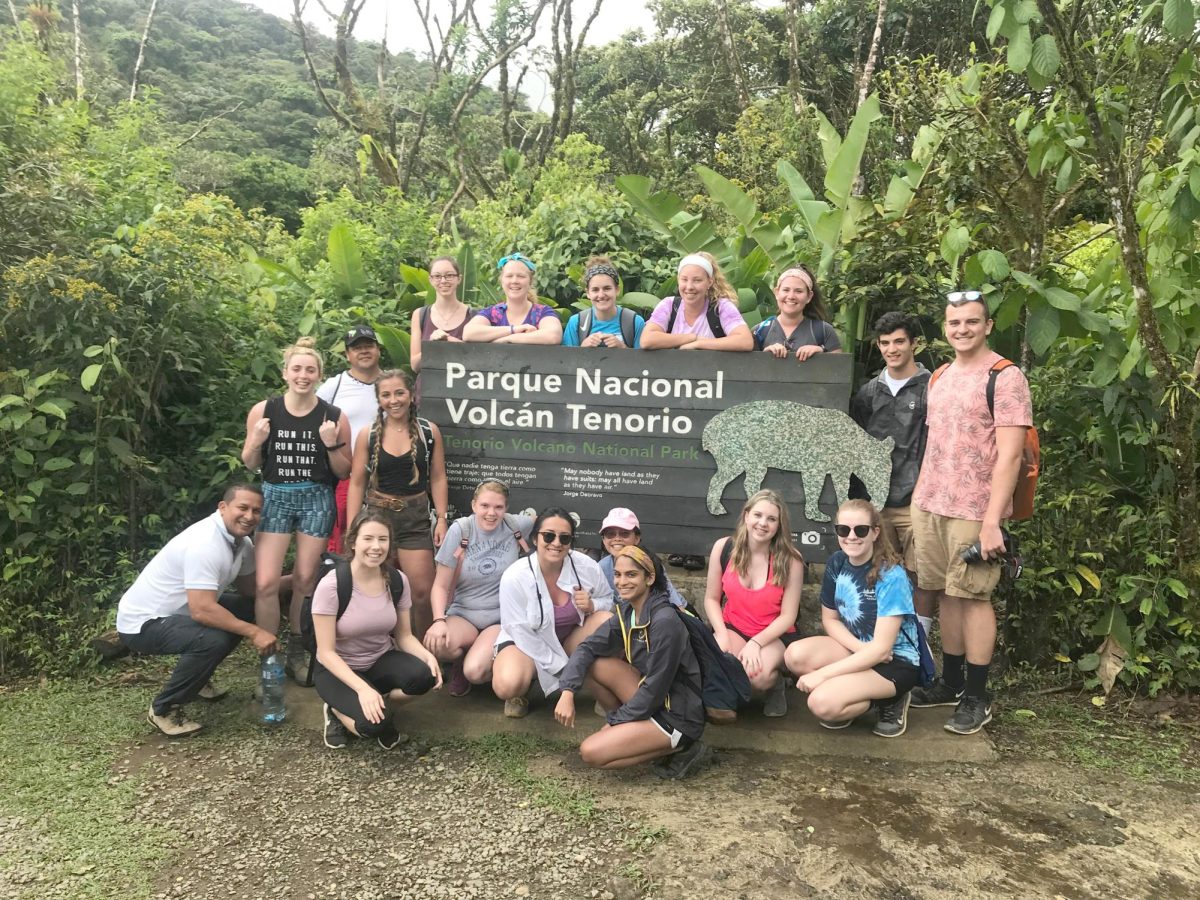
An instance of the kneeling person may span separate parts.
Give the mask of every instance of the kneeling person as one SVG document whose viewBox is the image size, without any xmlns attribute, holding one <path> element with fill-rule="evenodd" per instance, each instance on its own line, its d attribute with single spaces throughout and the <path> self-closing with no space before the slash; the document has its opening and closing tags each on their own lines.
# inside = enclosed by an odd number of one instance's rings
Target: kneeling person
<svg viewBox="0 0 1200 900">
<path fill-rule="evenodd" d="M 239 483 L 227 489 L 214 514 L 184 530 L 158 552 L 119 601 L 116 626 L 121 639 L 133 652 L 148 655 L 179 655 L 180 659 L 162 691 L 153 699 L 148 715 L 149 722 L 170 738 L 200 731 L 201 724 L 186 718 L 182 707 L 200 695 L 212 700 L 224 695 L 208 686 L 213 673 L 244 636 L 252 641 L 260 655 L 275 651 L 276 636 L 254 624 L 254 548 L 250 539 L 262 517 L 263 497 L 259 487 Z M 240 596 L 235 600 L 222 600 L 221 593 L 235 582 Z"/>
<path fill-rule="evenodd" d="M 324 743 L 333 750 L 347 746 L 349 733 L 364 737 L 375 737 L 382 748 L 391 750 L 401 738 L 391 719 L 387 703 L 399 704 L 441 686 L 440 664 L 411 632 L 411 594 L 407 578 L 401 574 L 403 588 L 400 597 L 393 597 L 386 565 L 393 545 L 388 515 L 381 512 L 369 512 L 359 515 L 347 532 L 345 546 L 349 547 L 352 593 L 344 612 L 338 617 L 337 572 L 330 572 L 318 583 L 312 601 L 313 626 L 317 647 L 314 685 L 324 704 Z"/>
<path fill-rule="evenodd" d="M 647 552 L 636 546 L 627 546 L 617 552 L 613 567 L 618 599 L 615 614 L 577 647 L 560 678 L 563 693 L 554 711 L 558 722 L 573 728 L 575 716 L 574 696 L 587 677 L 589 687 L 607 711 L 607 725 L 581 743 L 580 754 L 587 765 L 605 768 L 622 768 L 678 754 L 670 766 L 657 767 L 656 774 L 677 779 L 691 772 L 711 754 L 700 739 L 705 724 L 700 669 L 685 626 L 666 595 L 664 575 Z"/>
</svg>

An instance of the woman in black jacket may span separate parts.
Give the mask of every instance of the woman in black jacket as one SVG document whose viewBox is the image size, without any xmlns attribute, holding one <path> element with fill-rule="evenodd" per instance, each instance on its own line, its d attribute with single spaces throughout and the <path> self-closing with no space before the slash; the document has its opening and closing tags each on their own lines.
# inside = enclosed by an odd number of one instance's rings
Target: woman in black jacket
<svg viewBox="0 0 1200 900">
<path fill-rule="evenodd" d="M 705 723 L 700 669 L 679 612 L 669 603 L 664 577 L 654 558 L 640 547 L 629 545 L 618 552 L 614 564 L 614 579 L 618 600 L 614 616 L 578 646 L 561 675 L 562 696 L 555 709 L 556 719 L 566 727 L 574 727 L 575 709 L 574 696 L 585 680 L 607 713 L 607 725 L 583 741 L 579 751 L 586 765 L 604 768 L 620 768 L 670 757 L 670 761 L 655 766 L 654 772 L 664 778 L 682 778 L 711 758 L 711 749 L 700 740 Z"/>
</svg>

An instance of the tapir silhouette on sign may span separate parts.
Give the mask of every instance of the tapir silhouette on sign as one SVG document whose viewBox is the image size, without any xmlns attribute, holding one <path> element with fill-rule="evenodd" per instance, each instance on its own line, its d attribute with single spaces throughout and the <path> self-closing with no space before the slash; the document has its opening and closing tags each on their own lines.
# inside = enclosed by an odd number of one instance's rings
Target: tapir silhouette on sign
<svg viewBox="0 0 1200 900">
<path fill-rule="evenodd" d="M 714 416 L 703 430 L 702 448 L 716 459 L 717 468 L 707 491 L 707 507 L 714 516 L 727 512 L 721 498 L 725 488 L 740 475 L 745 474 L 744 486 L 747 498 L 760 489 L 769 468 L 800 473 L 804 489 L 806 518 L 814 522 L 830 521 L 817 507 L 827 474 L 831 477 L 839 506 L 847 497 L 852 473 L 863 482 L 872 498 L 886 499 L 889 488 L 893 439 L 877 440 L 865 432 L 845 412 L 784 401 L 757 401 L 732 407 Z"/>
</svg>

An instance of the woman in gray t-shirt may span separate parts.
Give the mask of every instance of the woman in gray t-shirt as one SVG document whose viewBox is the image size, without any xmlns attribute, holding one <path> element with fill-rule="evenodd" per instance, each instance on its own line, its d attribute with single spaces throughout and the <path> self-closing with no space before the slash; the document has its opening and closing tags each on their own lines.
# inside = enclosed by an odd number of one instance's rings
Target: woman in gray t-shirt
<svg viewBox="0 0 1200 900">
<path fill-rule="evenodd" d="M 452 522 L 435 558 L 436 570 L 431 599 L 433 621 L 424 638 L 425 647 L 441 660 L 455 664 L 447 689 L 452 696 L 463 696 L 475 684 L 485 684 L 491 677 L 494 647 L 500 624 L 499 585 L 503 572 L 529 549 L 528 538 L 533 521 L 529 516 L 507 514 L 509 491 L 504 482 L 484 481 L 476 488 L 472 502 L 472 515 Z"/>
<path fill-rule="evenodd" d="M 780 359 L 792 357 L 802 362 L 819 353 L 841 352 L 840 338 L 831 324 L 818 286 L 812 273 L 803 264 L 784 270 L 778 278 L 775 289 L 778 314 L 763 321 L 753 331 L 756 349 L 770 353 Z"/>
</svg>

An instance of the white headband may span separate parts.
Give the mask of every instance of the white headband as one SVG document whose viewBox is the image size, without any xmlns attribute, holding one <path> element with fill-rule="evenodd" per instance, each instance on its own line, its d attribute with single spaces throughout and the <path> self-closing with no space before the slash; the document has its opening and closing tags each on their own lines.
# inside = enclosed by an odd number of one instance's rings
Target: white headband
<svg viewBox="0 0 1200 900">
<path fill-rule="evenodd" d="M 714 273 L 712 264 L 704 257 L 697 254 L 690 254 L 681 259 L 678 266 L 678 270 L 680 273 L 685 266 L 693 265 L 702 268 L 708 275 L 711 279 Z"/>
</svg>

